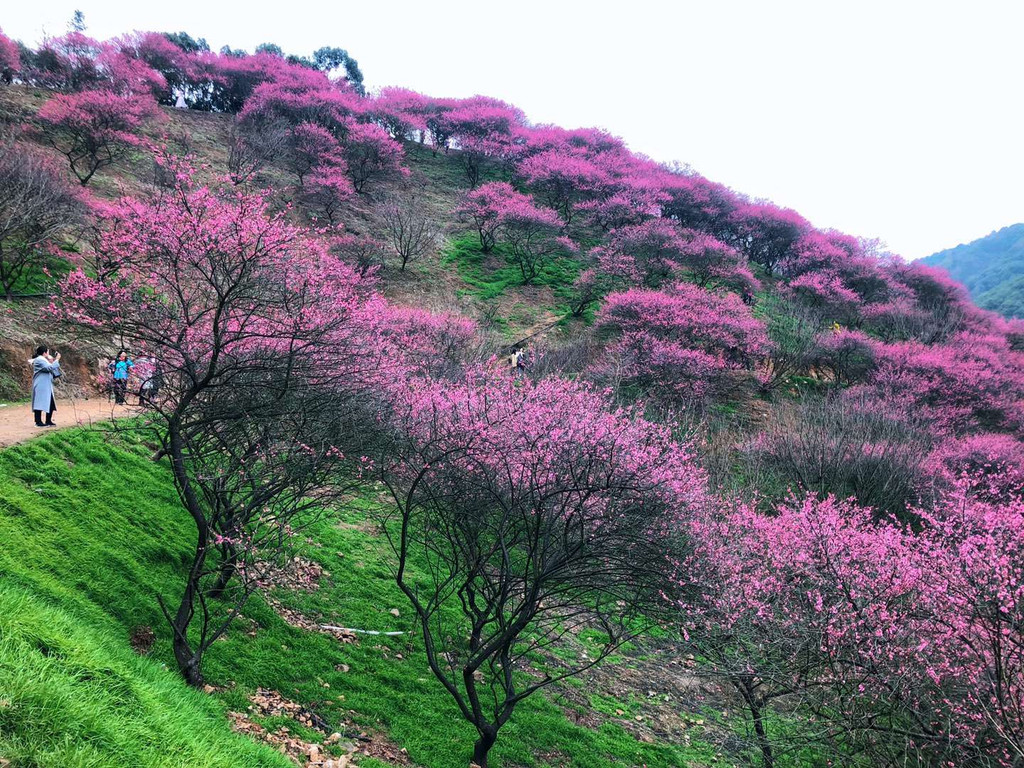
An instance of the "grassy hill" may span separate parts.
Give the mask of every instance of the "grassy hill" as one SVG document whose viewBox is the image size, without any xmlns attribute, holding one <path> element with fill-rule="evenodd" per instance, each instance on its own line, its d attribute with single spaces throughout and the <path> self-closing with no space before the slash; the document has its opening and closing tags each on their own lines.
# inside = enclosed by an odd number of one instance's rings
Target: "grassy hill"
<svg viewBox="0 0 1024 768">
<path fill-rule="evenodd" d="M 947 269 L 952 277 L 966 286 L 975 302 L 981 307 L 995 311 L 1007 317 L 1024 317 L 1024 223 L 1003 228 L 983 238 L 936 253 L 921 260 L 925 263 Z"/>
<path fill-rule="evenodd" d="M 300 555 L 319 583 L 313 591 L 279 589 L 249 602 L 243 617 L 209 654 L 207 694 L 187 688 L 172 669 L 169 632 L 158 608 L 157 597 L 173 598 L 186 562 L 191 523 L 180 509 L 167 466 L 150 461 L 151 450 L 131 433 L 68 430 L 0 452 L 0 573 L 0 753 L 12 768 L 156 766 L 287 766 L 293 763 L 270 747 L 231 732 L 229 720 L 275 733 L 341 755 L 352 745 L 373 755 L 356 757 L 363 768 L 407 764 L 444 768 L 467 762 L 473 734 L 431 674 L 374 530 L 357 503 L 342 522 L 312 529 Z M 729 734 L 718 712 L 701 703 L 705 695 L 679 666 L 664 666 L 652 647 L 618 657 L 595 678 L 579 680 L 524 702 L 495 749 L 497 763 L 503 767 L 559 765 L 582 768 L 725 765 L 718 746 Z M 407 633 L 397 637 L 359 636 L 354 642 L 292 625 L 314 627 L 319 623 Z M 643 693 L 623 693 L 614 681 L 642 679 Z M 279 695 L 293 704 L 282 708 L 265 705 Z M 340 742 L 329 743 L 333 731 L 344 734 Z"/>
</svg>

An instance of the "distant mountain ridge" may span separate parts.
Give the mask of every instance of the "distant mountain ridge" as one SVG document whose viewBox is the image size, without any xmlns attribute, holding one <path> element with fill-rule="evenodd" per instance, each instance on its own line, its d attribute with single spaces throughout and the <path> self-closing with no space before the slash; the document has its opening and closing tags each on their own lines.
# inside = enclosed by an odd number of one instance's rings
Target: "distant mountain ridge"
<svg viewBox="0 0 1024 768">
<path fill-rule="evenodd" d="M 1024 222 L 1003 228 L 977 240 L 935 253 L 921 260 L 927 264 L 944 268 L 957 280 L 967 287 L 975 303 L 984 308 L 995 311 L 1007 317 L 1024 317 Z"/>
</svg>

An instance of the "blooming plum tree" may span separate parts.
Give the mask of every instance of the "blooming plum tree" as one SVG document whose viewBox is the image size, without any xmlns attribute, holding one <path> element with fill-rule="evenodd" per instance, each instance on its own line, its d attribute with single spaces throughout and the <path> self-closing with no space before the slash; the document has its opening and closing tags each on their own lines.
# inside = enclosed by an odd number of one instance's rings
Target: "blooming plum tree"
<svg viewBox="0 0 1024 768">
<path fill-rule="evenodd" d="M 17 43 L 5 35 L 0 28 L 0 82 L 10 84 L 21 69 L 20 54 Z"/>
<path fill-rule="evenodd" d="M 72 30 L 64 35 L 54 38 L 49 37 L 43 40 L 33 57 L 27 73 L 32 84 L 56 90 L 74 91 L 97 86 L 103 79 L 96 61 L 101 51 L 101 44 L 77 30 Z"/>
<path fill-rule="evenodd" d="M 377 348 L 359 337 L 356 319 L 364 297 L 359 277 L 326 252 L 324 245 L 268 213 L 264 196 L 237 190 L 223 194 L 191 183 L 189 170 L 176 167 L 177 184 L 149 201 L 126 199 L 107 211 L 117 219 L 104 229 L 100 247 L 114 256 L 115 270 L 104 282 L 79 270 L 68 275 L 53 306 L 59 316 L 107 341 L 114 334 L 158 362 L 166 382 L 150 406 L 148 424 L 167 455 L 182 504 L 195 525 L 194 549 L 177 606 L 163 609 L 173 631 L 172 645 L 181 675 L 192 685 L 201 685 L 204 652 L 227 628 L 257 584 L 268 563 L 281 561 L 292 533 L 332 504 L 354 476 L 344 479 L 346 428 L 337 413 L 353 413 L 349 388 L 378 368 Z M 233 595 L 233 605 L 217 611 L 208 598 Z"/>
<path fill-rule="evenodd" d="M 403 385 L 391 418 L 396 435 L 382 450 L 377 465 L 392 502 L 382 512 L 383 529 L 398 561 L 396 581 L 411 603 L 424 638 L 428 665 L 478 734 L 472 762 L 486 768 L 489 751 L 518 704 L 539 689 L 598 664 L 641 625 L 643 607 L 657 591 L 668 534 L 704 500 L 703 477 L 687 447 L 673 443 L 668 430 L 623 411 L 609 411 L 600 395 L 577 383 L 551 378 L 536 384 L 478 371 L 465 380 L 445 385 L 429 380 Z M 583 658 L 552 666 L 533 664 L 538 675 L 518 674 L 527 656 L 537 649 L 557 646 L 571 631 L 593 627 L 599 650 Z M 411 561 L 426 563 L 413 575 Z"/>
<path fill-rule="evenodd" d="M 408 175 L 408 171 L 402 165 L 403 151 L 400 145 L 389 137 L 384 129 L 373 123 L 350 122 L 346 129 L 343 144 L 343 151 L 349 174 L 354 190 L 361 193 L 365 191 L 367 183 L 375 179 Z"/>
<path fill-rule="evenodd" d="M 426 130 L 426 116 L 429 100 L 420 93 L 402 88 L 389 87 L 382 89 L 379 94 L 370 101 L 364 112 L 375 122 L 387 131 L 391 138 L 399 140 L 412 138 L 414 133 L 423 134 Z"/>
<path fill-rule="evenodd" d="M 810 227 L 807 221 L 794 211 L 783 209 L 765 203 L 745 203 L 735 208 L 728 217 L 738 246 L 750 260 L 762 266 L 768 274 L 774 274 L 791 255 L 793 246 Z"/>
<path fill-rule="evenodd" d="M 506 182 L 489 182 L 466 194 L 456 211 L 461 218 L 472 222 L 478 233 L 482 252 L 490 253 L 498 242 L 507 212 L 518 210 L 529 210 L 534 207 L 530 197 L 519 192 Z"/>
<path fill-rule="evenodd" d="M 144 122 L 154 116 L 153 101 L 137 98 L 125 98 L 108 90 L 90 90 L 78 93 L 55 95 L 39 111 L 38 115 L 46 140 L 68 159 L 72 171 L 84 187 L 97 171 L 114 163 L 124 155 L 128 148 L 142 144 L 138 132 Z"/>
<path fill-rule="evenodd" d="M 580 150 L 551 149 L 529 155 L 517 164 L 517 173 L 529 188 L 534 191 L 546 206 L 555 210 L 567 224 L 571 222 L 575 206 L 585 201 L 601 197 L 607 189 L 610 182 L 608 171 Z"/>
<path fill-rule="evenodd" d="M 506 205 L 500 216 L 502 236 L 507 243 L 512 259 L 519 268 L 524 284 L 528 285 L 539 276 L 541 270 L 548 261 L 556 256 L 574 253 L 577 249 L 576 243 L 562 234 L 562 223 L 553 210 L 536 207 L 531 201 L 527 202 L 517 198 L 505 198 Z"/>
<path fill-rule="evenodd" d="M 938 435 L 961 435 L 979 429 L 1017 429 L 1022 424 L 1024 393 L 1020 353 L 1011 351 L 1005 337 L 960 335 L 949 344 L 928 346 L 917 341 L 875 346 L 876 368 L 866 383 L 853 388 L 857 396 L 864 395 L 902 410 L 907 420 L 924 426 Z"/>
<path fill-rule="evenodd" d="M 744 368 L 756 357 L 767 352 L 769 347 L 764 325 L 752 316 L 748 307 L 734 294 L 717 295 L 693 285 L 680 283 L 665 291 L 634 289 L 609 295 L 598 313 L 595 328 L 598 334 L 613 339 L 591 372 L 600 378 L 615 377 L 626 390 L 640 396 L 650 396 L 666 400 L 700 400 L 724 383 L 726 372 Z"/>
<path fill-rule="evenodd" d="M 470 185 L 475 188 L 480 182 L 482 170 L 488 162 L 509 160 L 515 150 L 516 131 L 526 123 L 525 115 L 518 109 L 498 100 L 477 96 L 459 102 L 441 116 L 445 132 L 449 136 L 459 151 L 458 156 Z"/>
</svg>

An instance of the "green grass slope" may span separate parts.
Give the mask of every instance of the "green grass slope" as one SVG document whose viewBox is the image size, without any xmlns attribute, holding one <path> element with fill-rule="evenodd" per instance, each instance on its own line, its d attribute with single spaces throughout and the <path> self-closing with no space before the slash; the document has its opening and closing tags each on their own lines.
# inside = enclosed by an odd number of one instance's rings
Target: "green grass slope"
<svg viewBox="0 0 1024 768">
<path fill-rule="evenodd" d="M 310 592 L 274 591 L 276 601 L 316 621 L 366 629 L 403 630 L 405 636 L 348 643 L 288 625 L 262 598 L 253 598 L 236 627 L 212 648 L 204 672 L 218 692 L 208 695 L 188 689 L 171 668 L 169 635 L 159 611 L 157 595 L 174 600 L 192 535 L 165 466 L 149 461 L 150 449 L 130 435 L 70 429 L 0 452 L 0 740 L 0 754 L 13 768 L 85 766 L 290 766 L 281 754 L 231 732 L 224 710 L 245 711 L 257 687 L 273 689 L 322 716 L 333 729 L 371 732 L 375 742 L 405 749 L 413 763 L 431 768 L 467 765 L 473 733 L 429 672 L 401 595 L 394 586 L 377 537 L 356 506 L 342 523 L 326 522 L 310 532 L 301 555 L 326 569 L 319 588 Z M 639 741 L 627 718 L 606 717 L 578 725 L 563 696 L 539 695 L 524 703 L 503 732 L 494 753 L 496 766 L 655 767 L 721 765 L 721 754 L 695 733 L 687 745 Z M 297 737 L 322 742 L 324 735 L 281 716 L 253 719 L 272 730 L 284 725 Z M 128 637 L 137 627 L 153 627 L 157 640 L 146 658 L 131 651 Z M 578 681 L 574 699 L 608 711 L 607 694 Z M 378 768 L 385 763 L 363 757 L 360 766 Z"/>
</svg>

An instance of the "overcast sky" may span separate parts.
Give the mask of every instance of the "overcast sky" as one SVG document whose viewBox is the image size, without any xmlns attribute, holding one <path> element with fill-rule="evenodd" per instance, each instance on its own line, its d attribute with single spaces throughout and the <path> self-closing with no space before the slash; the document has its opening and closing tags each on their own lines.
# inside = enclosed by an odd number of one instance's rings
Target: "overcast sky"
<svg viewBox="0 0 1024 768">
<path fill-rule="evenodd" d="M 0 10 L 0 27 L 11 36 L 35 45 L 43 34 L 62 34 L 74 9 L 84 11 L 89 33 L 101 39 L 132 30 L 183 31 L 206 38 L 215 50 L 225 44 L 250 50 L 262 42 L 277 42 L 286 52 L 306 54 L 323 45 L 343 46 L 359 61 L 369 88 L 398 84 L 435 96 L 493 95 L 520 106 L 534 122 L 602 127 L 624 138 L 633 149 L 661 161 L 679 161 L 739 191 L 797 209 L 815 224 L 885 241 L 895 251 L 913 259 L 1024 220 L 1024 2 L 909 2 L 905 0 L 788 2 L 550 0 L 410 2 L 403 0 L 248 2 L 49 0 L 45 3 L 18 3 Z"/>
</svg>

